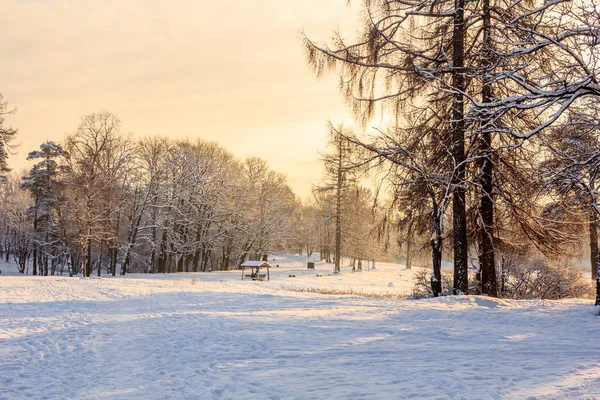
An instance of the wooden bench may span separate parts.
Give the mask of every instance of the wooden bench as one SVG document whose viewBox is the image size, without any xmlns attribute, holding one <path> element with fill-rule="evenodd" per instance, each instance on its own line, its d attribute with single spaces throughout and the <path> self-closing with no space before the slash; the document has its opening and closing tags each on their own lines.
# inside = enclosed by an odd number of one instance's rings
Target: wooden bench
<svg viewBox="0 0 600 400">
<path fill-rule="evenodd" d="M 251 276 L 252 280 L 255 280 L 264 281 L 267 275 L 265 274 L 254 274 L 252 275 Z"/>
</svg>

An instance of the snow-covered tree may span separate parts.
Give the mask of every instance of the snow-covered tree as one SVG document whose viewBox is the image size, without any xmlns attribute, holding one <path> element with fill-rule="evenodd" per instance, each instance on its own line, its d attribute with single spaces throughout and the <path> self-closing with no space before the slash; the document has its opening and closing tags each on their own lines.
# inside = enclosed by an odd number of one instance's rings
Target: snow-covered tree
<svg viewBox="0 0 600 400">
<path fill-rule="evenodd" d="M 101 258 L 105 244 L 112 248 L 119 235 L 122 212 L 126 197 L 124 193 L 125 184 L 130 175 L 130 165 L 133 160 L 134 148 L 133 142 L 120 131 L 120 121 L 115 115 L 106 112 L 84 115 L 76 132 L 67 138 L 65 148 L 68 154 L 67 163 L 69 170 L 67 186 L 67 203 L 70 210 L 71 222 L 76 232 L 76 240 L 79 244 L 84 276 L 90 276 L 93 265 L 92 254 L 92 246 L 97 246 Z M 99 275 L 102 267 L 102 258 L 97 262 Z"/>
<path fill-rule="evenodd" d="M 5 261 L 9 263 L 11 255 L 17 264 L 20 273 L 25 273 L 30 252 L 31 244 L 31 215 L 28 211 L 32 205 L 32 200 L 28 193 L 20 188 L 20 179 L 17 174 L 13 173 L 7 176 L 0 184 L 0 236 L 5 257 Z"/>
</svg>

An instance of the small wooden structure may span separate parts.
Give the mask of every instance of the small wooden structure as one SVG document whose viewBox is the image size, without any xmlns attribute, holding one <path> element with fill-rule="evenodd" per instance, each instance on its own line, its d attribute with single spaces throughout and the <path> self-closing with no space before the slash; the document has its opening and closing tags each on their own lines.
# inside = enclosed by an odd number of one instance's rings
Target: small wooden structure
<svg viewBox="0 0 600 400">
<path fill-rule="evenodd" d="M 270 264 L 265 261 L 246 261 L 240 265 L 242 272 L 242 280 L 249 278 L 253 280 L 257 280 L 262 281 L 265 279 L 270 280 L 270 276 L 269 272 L 270 268 Z M 261 269 L 266 269 L 266 274 L 261 273 Z"/>
</svg>

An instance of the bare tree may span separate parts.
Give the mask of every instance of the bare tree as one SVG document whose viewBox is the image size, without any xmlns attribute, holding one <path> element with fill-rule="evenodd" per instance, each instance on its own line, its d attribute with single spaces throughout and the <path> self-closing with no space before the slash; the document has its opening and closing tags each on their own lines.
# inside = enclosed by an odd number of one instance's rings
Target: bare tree
<svg viewBox="0 0 600 400">
<path fill-rule="evenodd" d="M 350 196 L 350 192 L 356 181 L 356 170 L 352 161 L 353 153 L 351 144 L 346 138 L 347 133 L 342 126 L 336 128 L 330 122 L 329 127 L 329 141 L 328 145 L 332 151 L 321 156 L 325 166 L 326 176 L 324 182 L 314 189 L 318 192 L 328 192 L 334 203 L 333 214 L 328 217 L 335 219 L 334 248 L 335 253 L 334 264 L 334 273 L 339 273 L 345 232 L 343 232 L 344 220 L 349 213 L 349 206 L 351 202 Z"/>
<path fill-rule="evenodd" d="M 8 103 L 3 101 L 3 97 L 0 93 L 0 178 L 6 178 L 5 174 L 11 170 L 8 166 L 7 162 L 10 148 L 10 143 L 14 138 L 17 133 L 17 130 L 4 125 L 5 120 L 5 116 L 14 113 L 15 109 L 9 109 Z"/>
<path fill-rule="evenodd" d="M 582 111 L 569 113 L 569 118 L 561 125 L 541 139 L 548 154 L 540 166 L 551 190 L 563 195 L 569 195 L 586 203 L 596 214 L 600 213 L 600 195 L 597 179 L 600 172 L 600 142 L 597 137 L 600 130 L 600 118 L 594 104 L 588 106 L 588 113 Z M 596 279 L 597 285 L 596 305 L 600 305 L 600 280 L 598 276 L 597 235 L 596 216 L 592 215 L 589 220 L 590 230 L 590 246 L 592 262 L 592 277 Z"/>
<path fill-rule="evenodd" d="M 85 115 L 75 133 L 67 138 L 65 148 L 69 155 L 67 160 L 70 171 L 67 198 L 73 217 L 72 222 L 76 227 L 83 265 L 83 275 L 89 278 L 92 267 L 92 244 L 99 246 L 100 255 L 107 241 L 116 240 L 122 207 L 125 199 L 122 194 L 122 186 L 129 173 L 128 163 L 132 161 L 134 147 L 130 139 L 121 133 L 119 118 L 107 112 Z M 99 275 L 102 265 L 101 257 L 98 263 Z"/>
</svg>

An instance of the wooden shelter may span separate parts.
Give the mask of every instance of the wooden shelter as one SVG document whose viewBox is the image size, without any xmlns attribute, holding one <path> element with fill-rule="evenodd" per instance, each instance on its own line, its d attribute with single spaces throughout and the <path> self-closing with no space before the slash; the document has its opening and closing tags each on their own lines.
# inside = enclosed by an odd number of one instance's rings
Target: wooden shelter
<svg viewBox="0 0 600 400">
<path fill-rule="evenodd" d="M 257 280 L 262 281 L 266 279 L 270 281 L 270 264 L 265 261 L 246 261 L 240 265 L 242 272 L 242 280 L 249 278 L 253 280 Z M 261 273 L 261 269 L 263 269 L 263 272 L 266 267 L 266 273 Z"/>
</svg>

